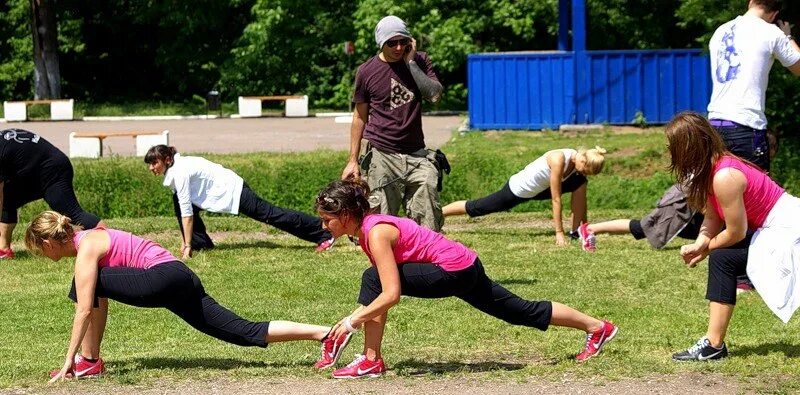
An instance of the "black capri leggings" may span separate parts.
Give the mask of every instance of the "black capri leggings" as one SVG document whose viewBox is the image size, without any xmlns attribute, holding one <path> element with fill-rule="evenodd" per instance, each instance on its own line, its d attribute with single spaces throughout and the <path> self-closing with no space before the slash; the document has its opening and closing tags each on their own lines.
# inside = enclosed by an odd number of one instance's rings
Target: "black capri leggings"
<svg viewBox="0 0 800 395">
<path fill-rule="evenodd" d="M 736 303 L 736 293 L 737 277 L 746 274 L 746 269 L 750 242 L 752 238 L 752 233 L 749 233 L 744 239 L 729 247 L 712 251 L 709 256 L 709 266 L 706 299 L 716 302 L 735 305 Z"/>
<path fill-rule="evenodd" d="M 266 336 L 268 332 L 269 322 L 252 322 L 242 318 L 219 304 L 206 293 L 200 280 L 193 271 L 179 260 L 160 264 L 147 269 L 120 267 L 104 267 L 99 270 L 95 294 L 95 306 L 97 297 L 108 298 L 129 305 L 148 308 L 163 307 L 174 313 L 197 330 L 223 341 L 242 346 L 250 346 L 267 347 Z M 68 297 L 77 303 L 77 296 L 74 280 Z"/>
<path fill-rule="evenodd" d="M 508 210 L 520 204 L 530 200 L 548 200 L 552 198 L 550 187 L 531 198 L 524 198 L 516 196 L 510 189 L 508 181 L 500 190 L 485 197 L 474 200 L 467 201 L 465 205 L 466 213 L 471 217 L 475 217 Z M 562 193 L 569 193 L 573 192 L 588 182 L 585 176 L 576 172 L 571 175 L 562 182 Z"/>
<path fill-rule="evenodd" d="M 23 184 L 16 184 L 12 182 L 5 183 L 3 188 L 4 198 L 0 222 L 10 224 L 18 222 L 18 209 L 28 203 L 43 198 L 51 209 L 70 218 L 74 224 L 80 225 L 85 229 L 94 229 L 100 220 L 97 216 L 84 210 L 80 205 L 75 194 L 73 186 L 73 170 L 68 161 L 67 164 L 59 169 L 60 174 L 56 179 L 43 188 L 37 185 Z"/>
<path fill-rule="evenodd" d="M 439 265 L 427 263 L 405 263 L 398 266 L 400 277 L 402 295 L 424 298 L 442 298 L 452 296 L 459 298 L 485 313 L 512 324 L 533 327 L 544 331 L 548 328 L 552 314 L 552 303 L 548 301 L 530 301 L 522 299 L 487 277 L 481 261 L 477 257 L 471 267 L 453 272 L 444 271 Z M 364 271 L 358 303 L 365 306 L 375 300 L 381 292 L 382 288 L 376 267 L 372 266 Z"/>
</svg>

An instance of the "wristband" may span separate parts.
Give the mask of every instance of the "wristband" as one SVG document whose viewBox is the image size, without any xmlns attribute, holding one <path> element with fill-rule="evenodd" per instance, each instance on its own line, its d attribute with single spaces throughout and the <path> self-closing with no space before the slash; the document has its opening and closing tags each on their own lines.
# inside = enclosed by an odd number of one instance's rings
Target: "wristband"
<svg viewBox="0 0 800 395">
<path fill-rule="evenodd" d="M 787 34 L 786 36 L 788 40 L 793 41 L 795 40 L 793 36 L 791 34 Z"/>
<path fill-rule="evenodd" d="M 352 316 L 348 316 L 344 321 L 343 324 L 346 329 L 349 333 L 353 333 L 357 332 L 361 329 L 360 328 L 356 328 L 352 326 L 351 320 Z"/>
</svg>

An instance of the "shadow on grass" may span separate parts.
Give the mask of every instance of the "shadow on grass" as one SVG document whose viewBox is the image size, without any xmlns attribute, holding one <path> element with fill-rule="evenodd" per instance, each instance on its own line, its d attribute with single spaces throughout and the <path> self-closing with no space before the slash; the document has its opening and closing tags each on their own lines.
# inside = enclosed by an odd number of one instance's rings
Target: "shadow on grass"
<svg viewBox="0 0 800 395">
<path fill-rule="evenodd" d="M 228 242 L 216 244 L 213 250 L 218 250 L 222 251 L 227 250 L 236 250 L 248 248 L 275 249 L 308 249 L 313 251 L 315 246 L 311 243 L 307 245 L 283 245 L 261 240 L 262 241 L 255 241 L 236 243 L 238 242 Z"/>
<path fill-rule="evenodd" d="M 793 358 L 800 357 L 800 345 L 787 343 L 784 341 L 780 341 L 776 343 L 768 343 L 752 346 L 737 347 L 732 350 L 732 354 L 737 356 L 760 355 L 764 356 L 773 353 L 783 353 L 786 357 Z"/>
<path fill-rule="evenodd" d="M 297 363 L 281 363 L 257 361 L 252 361 L 228 358 L 179 358 L 152 357 L 148 358 L 136 358 L 119 360 L 114 363 L 114 370 L 115 374 L 124 374 L 145 369 L 198 369 L 196 368 L 219 370 L 223 371 L 241 368 L 249 368 L 253 367 L 266 368 L 280 368 L 298 366 Z"/>
<path fill-rule="evenodd" d="M 512 371 L 519 370 L 527 366 L 519 363 L 491 362 L 479 362 L 469 363 L 452 361 L 444 362 L 426 362 L 415 359 L 408 359 L 392 365 L 392 369 L 401 375 L 408 375 L 410 376 L 431 374 L 436 375 L 442 375 L 447 373 L 460 372 L 473 373 L 497 371 Z"/>
</svg>

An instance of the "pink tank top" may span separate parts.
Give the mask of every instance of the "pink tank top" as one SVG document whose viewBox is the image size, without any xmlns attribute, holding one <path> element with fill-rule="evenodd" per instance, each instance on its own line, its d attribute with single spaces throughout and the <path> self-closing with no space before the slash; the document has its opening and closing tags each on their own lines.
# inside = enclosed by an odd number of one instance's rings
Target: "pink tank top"
<svg viewBox="0 0 800 395">
<path fill-rule="evenodd" d="M 756 230 L 762 226 L 767 216 L 780 197 L 785 191 L 766 174 L 760 170 L 743 162 L 737 158 L 729 156 L 723 156 L 715 165 L 713 173 L 714 175 L 723 168 L 734 168 L 744 173 L 747 183 L 743 196 L 744 203 L 748 224 L 748 230 Z M 709 197 L 710 202 L 720 218 L 724 220 L 724 216 L 721 208 L 714 194 L 710 194 Z"/>
<path fill-rule="evenodd" d="M 431 263 L 439 266 L 444 270 L 449 272 L 462 270 L 471 266 L 477 257 L 477 253 L 457 242 L 447 239 L 440 234 L 419 225 L 410 219 L 378 214 L 371 214 L 363 219 L 361 229 L 365 237 L 359 240 L 360 245 L 369 258 L 372 264 L 375 264 L 367 242 L 369 231 L 376 225 L 380 223 L 390 224 L 396 227 L 400 234 L 393 251 L 397 264 L 408 263 Z"/>
<path fill-rule="evenodd" d="M 109 249 L 103 258 L 98 262 L 98 267 L 125 267 L 147 269 L 159 264 L 179 260 L 157 243 L 144 239 L 127 232 L 112 229 L 96 228 L 91 230 L 76 232 L 73 238 L 74 244 L 77 250 L 83 237 L 89 232 L 97 230 L 103 230 L 109 235 L 111 240 Z"/>
</svg>

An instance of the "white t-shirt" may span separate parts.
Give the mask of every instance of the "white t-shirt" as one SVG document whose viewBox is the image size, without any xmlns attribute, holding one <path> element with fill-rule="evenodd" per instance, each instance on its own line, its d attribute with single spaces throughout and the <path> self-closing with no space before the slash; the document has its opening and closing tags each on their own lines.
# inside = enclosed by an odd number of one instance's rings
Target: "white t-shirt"
<svg viewBox="0 0 800 395">
<path fill-rule="evenodd" d="M 759 130 L 766 129 L 767 121 L 764 113 L 766 92 L 770 70 L 775 58 L 786 68 L 800 61 L 800 53 L 795 51 L 786 35 L 775 25 L 769 23 L 758 17 L 750 15 L 742 15 L 720 26 L 713 35 L 709 44 L 713 89 L 710 102 L 708 106 L 709 118 L 727 120 Z"/>
<path fill-rule="evenodd" d="M 182 218 L 193 216 L 192 204 L 210 212 L 238 214 L 239 204 L 244 182 L 242 178 L 229 169 L 200 157 L 186 156 L 174 154 L 174 164 L 166 171 L 163 185 L 169 187 L 176 193 L 178 199 Z"/>
<path fill-rule="evenodd" d="M 532 198 L 540 193 L 550 187 L 550 180 L 551 170 L 547 162 L 546 153 L 527 165 L 525 168 L 511 177 L 508 182 L 511 192 L 518 197 L 523 198 Z M 577 155 L 577 151 L 573 149 L 557 149 L 564 155 L 565 161 L 565 166 L 564 171 L 566 171 L 571 160 Z M 574 169 L 569 173 L 562 174 L 562 181 L 574 172 Z"/>
</svg>

